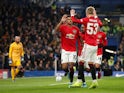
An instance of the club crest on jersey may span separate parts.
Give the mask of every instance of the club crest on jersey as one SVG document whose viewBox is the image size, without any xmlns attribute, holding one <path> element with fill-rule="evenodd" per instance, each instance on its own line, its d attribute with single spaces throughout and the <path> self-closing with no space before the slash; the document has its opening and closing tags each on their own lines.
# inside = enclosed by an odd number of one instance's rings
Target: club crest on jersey
<svg viewBox="0 0 124 93">
<path fill-rule="evenodd" d="M 73 30 L 73 33 L 76 34 L 77 32 L 77 30 Z"/>
<path fill-rule="evenodd" d="M 102 38 L 102 35 L 98 35 L 98 38 Z"/>
</svg>

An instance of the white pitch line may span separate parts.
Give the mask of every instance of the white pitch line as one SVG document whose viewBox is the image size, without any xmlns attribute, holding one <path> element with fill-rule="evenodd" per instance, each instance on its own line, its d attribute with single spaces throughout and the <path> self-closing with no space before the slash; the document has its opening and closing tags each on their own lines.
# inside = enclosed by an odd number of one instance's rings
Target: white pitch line
<svg viewBox="0 0 124 93">
<path fill-rule="evenodd" d="M 51 84 L 48 86 L 52 86 L 61 85 L 70 84 L 66 82 L 67 83 L 57 83 Z M 85 82 L 89 82 L 93 80 L 88 80 Z"/>
<path fill-rule="evenodd" d="M 47 86 L 53 86 L 62 85 L 69 84 L 67 82 L 65 83 L 59 83 L 47 85 L 26 85 L 21 84 L 17 85 L 19 84 L 15 85 L 10 84 L 12 85 L 0 85 L 0 87 L 14 87 L 12 86 L 17 87 L 25 87 L 23 86 L 28 87 L 33 87 L 34 86 L 34 87 L 38 86 L 42 87 Z M 16 82 L 15 81 L 15 83 L 16 83 Z M 14 84 L 14 83 L 13 82 L 13 84 Z"/>
<path fill-rule="evenodd" d="M 64 83 L 58 83 L 50 84 L 49 86 L 63 85 L 68 84 L 70 83 L 68 82 Z M 86 82 L 91 82 L 93 80 L 86 80 Z M 100 79 L 97 81 L 101 80 L 103 79 Z"/>
<path fill-rule="evenodd" d="M 0 87 L 39 87 L 50 86 L 48 85 L 25 85 L 19 84 L 21 85 L 16 84 L 18 85 L 14 85 L 10 84 L 12 85 L 0 85 Z"/>
<path fill-rule="evenodd" d="M 67 81 L 66 83 L 61 83 L 51 84 L 48 86 L 51 86 L 62 85 L 68 84 Z"/>
</svg>

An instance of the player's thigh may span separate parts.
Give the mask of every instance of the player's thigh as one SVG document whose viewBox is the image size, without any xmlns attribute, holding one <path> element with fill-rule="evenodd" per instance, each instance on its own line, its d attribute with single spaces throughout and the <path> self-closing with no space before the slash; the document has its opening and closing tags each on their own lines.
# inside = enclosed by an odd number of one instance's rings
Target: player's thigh
<svg viewBox="0 0 124 93">
<path fill-rule="evenodd" d="M 83 48 L 79 50 L 78 51 L 78 63 L 81 62 L 83 62 L 82 58 L 82 54 Z"/>
<path fill-rule="evenodd" d="M 61 64 L 68 63 L 69 59 L 69 54 L 67 53 L 68 52 L 62 49 L 61 54 Z"/>
<path fill-rule="evenodd" d="M 81 57 L 83 61 L 88 62 L 90 61 L 90 56 L 93 54 L 91 52 L 92 48 L 90 48 L 90 46 L 86 44 L 85 43 L 83 48 Z"/>
<path fill-rule="evenodd" d="M 73 68 L 74 64 L 76 63 L 74 62 L 70 62 L 68 63 L 70 68 Z"/>
<path fill-rule="evenodd" d="M 77 55 L 76 51 L 74 52 L 70 52 L 69 55 L 69 61 L 67 62 L 72 63 L 76 63 L 77 59 Z"/>
<path fill-rule="evenodd" d="M 101 65 L 102 59 L 102 55 L 97 55 L 97 61 L 94 63 L 99 64 Z"/>
<path fill-rule="evenodd" d="M 76 62 L 77 58 L 77 54 L 76 51 L 73 52 L 62 50 L 61 57 L 61 61 L 62 65 L 63 63 Z"/>
<path fill-rule="evenodd" d="M 17 60 L 16 59 L 12 59 L 12 64 L 10 64 L 10 66 L 15 67 L 16 65 Z"/>
<path fill-rule="evenodd" d="M 15 64 L 15 65 L 17 68 L 21 68 L 22 64 L 21 66 L 21 61 L 19 60 L 17 60 Z"/>
<path fill-rule="evenodd" d="M 84 67 L 90 69 L 88 62 L 84 62 Z"/>
<path fill-rule="evenodd" d="M 67 69 L 68 67 L 68 63 L 62 63 L 62 69 Z"/>
<path fill-rule="evenodd" d="M 92 48 L 92 52 L 90 53 L 92 53 L 90 57 L 90 61 L 88 62 L 92 62 L 94 65 L 97 61 L 97 46 L 93 46 Z"/>
<path fill-rule="evenodd" d="M 82 60 L 81 54 L 79 57 L 78 55 L 78 62 L 81 62 Z"/>
<path fill-rule="evenodd" d="M 91 57 L 89 62 L 93 62 L 95 64 L 97 61 L 97 53 L 93 53 Z"/>
</svg>

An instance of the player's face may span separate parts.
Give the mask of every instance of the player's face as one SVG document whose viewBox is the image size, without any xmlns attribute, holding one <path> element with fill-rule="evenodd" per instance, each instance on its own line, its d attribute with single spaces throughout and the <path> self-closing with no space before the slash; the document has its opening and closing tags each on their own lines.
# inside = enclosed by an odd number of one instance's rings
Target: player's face
<svg viewBox="0 0 124 93">
<path fill-rule="evenodd" d="M 73 24 L 73 20 L 72 22 L 71 17 L 67 17 L 67 22 L 66 20 L 67 24 L 72 25 Z"/>
<path fill-rule="evenodd" d="M 83 33 L 84 31 L 85 30 L 83 25 L 81 25 L 81 29 Z"/>
<path fill-rule="evenodd" d="M 96 14 L 95 8 L 93 7 L 88 7 L 86 10 L 86 16 L 88 17 L 92 15 L 93 16 L 97 15 Z"/>
<path fill-rule="evenodd" d="M 20 37 L 18 36 L 15 37 L 15 42 L 18 43 L 20 42 Z"/>
</svg>

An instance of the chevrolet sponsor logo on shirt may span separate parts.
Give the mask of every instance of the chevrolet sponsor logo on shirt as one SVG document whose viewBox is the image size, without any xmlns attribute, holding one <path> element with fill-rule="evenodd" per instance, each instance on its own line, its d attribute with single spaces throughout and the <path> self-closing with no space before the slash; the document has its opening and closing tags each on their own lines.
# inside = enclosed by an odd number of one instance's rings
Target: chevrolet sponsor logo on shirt
<svg viewBox="0 0 124 93">
<path fill-rule="evenodd" d="M 70 39 L 74 39 L 75 35 L 70 33 L 71 34 L 66 34 L 66 38 Z"/>
</svg>

